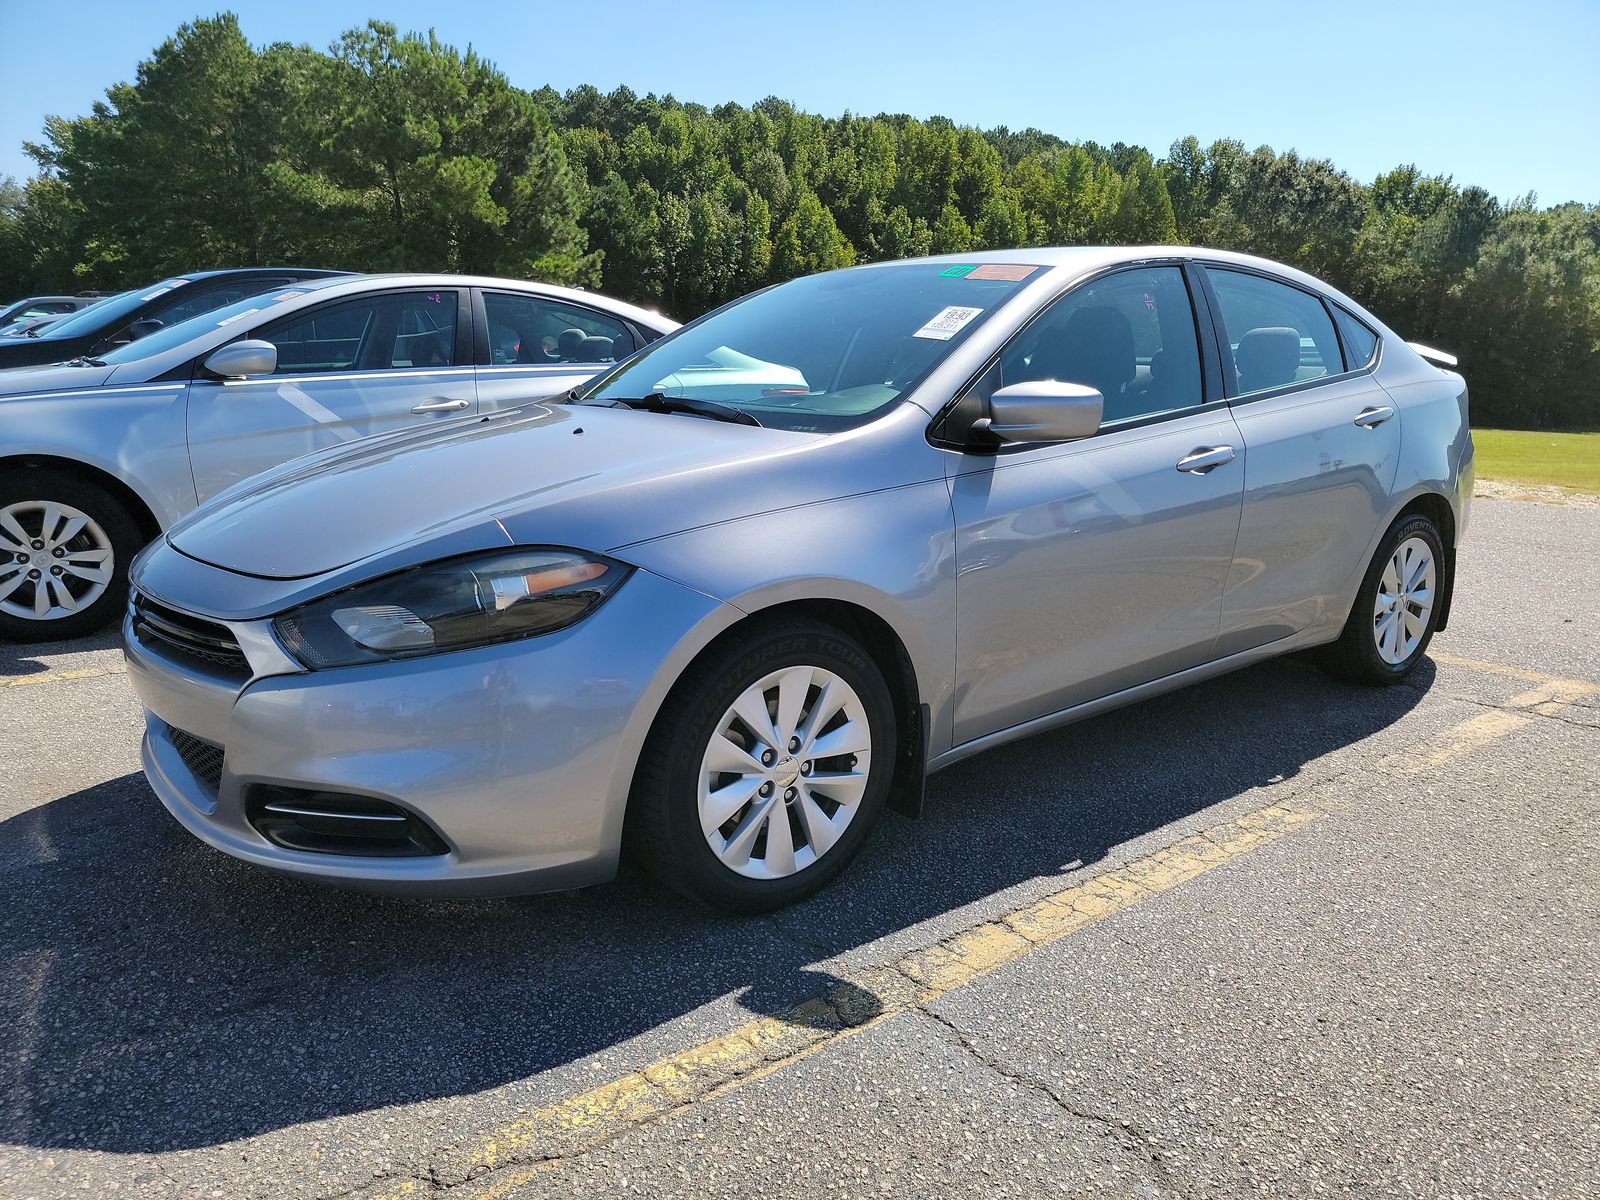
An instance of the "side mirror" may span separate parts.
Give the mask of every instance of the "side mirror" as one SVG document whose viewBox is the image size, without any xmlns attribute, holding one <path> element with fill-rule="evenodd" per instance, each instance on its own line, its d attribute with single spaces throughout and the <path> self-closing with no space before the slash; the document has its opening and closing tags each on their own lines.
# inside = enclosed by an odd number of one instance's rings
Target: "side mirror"
<svg viewBox="0 0 1600 1200">
<path fill-rule="evenodd" d="M 128 333 L 131 341 L 137 341 L 164 328 L 164 321 L 152 318 L 145 318 L 131 323 L 128 327 Z"/>
<path fill-rule="evenodd" d="M 999 389 L 990 396 L 990 416 L 974 425 L 1007 443 L 1060 442 L 1080 439 L 1098 432 L 1103 415 L 1104 397 L 1097 389 L 1081 384 L 1046 380 L 1016 383 Z"/>
<path fill-rule="evenodd" d="M 224 378 L 244 378 L 257 375 L 270 375 L 276 370 L 278 354 L 275 344 L 257 339 L 248 339 L 231 343 L 218 349 L 205 359 L 203 365 L 207 371 Z"/>
</svg>

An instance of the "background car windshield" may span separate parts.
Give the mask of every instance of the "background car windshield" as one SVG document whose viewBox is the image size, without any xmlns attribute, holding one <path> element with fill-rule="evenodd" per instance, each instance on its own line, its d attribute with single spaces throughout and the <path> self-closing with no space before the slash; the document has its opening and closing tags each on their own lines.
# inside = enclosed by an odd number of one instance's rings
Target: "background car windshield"
<svg viewBox="0 0 1600 1200">
<path fill-rule="evenodd" d="M 233 325 L 258 312 L 264 314 L 276 304 L 304 295 L 306 288 L 292 286 L 276 291 L 250 296 L 233 303 L 167 326 L 151 334 L 102 355 L 101 360 L 109 365 L 137 361 L 182 345 L 211 331 Z M 241 332 L 260 322 L 252 322 L 239 327 Z"/>
<path fill-rule="evenodd" d="M 188 279 L 165 280 L 145 288 L 131 290 L 98 302 L 52 323 L 48 330 L 49 335 L 75 336 L 93 333 L 132 314 L 148 299 L 168 290 L 188 284 Z"/>
<path fill-rule="evenodd" d="M 583 394 L 583 402 L 596 404 L 655 393 L 733 405 L 755 416 L 763 425 L 797 431 L 834 432 L 863 424 L 899 400 L 1021 286 L 1043 268 L 1021 264 L 958 264 L 925 262 L 835 272 L 798 279 L 749 297 L 657 343 Z"/>
</svg>

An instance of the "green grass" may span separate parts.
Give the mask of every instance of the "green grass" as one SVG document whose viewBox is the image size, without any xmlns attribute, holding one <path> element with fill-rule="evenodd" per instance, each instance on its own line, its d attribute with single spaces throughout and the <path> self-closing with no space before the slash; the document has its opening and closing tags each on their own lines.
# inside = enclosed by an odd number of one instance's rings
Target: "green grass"
<svg viewBox="0 0 1600 1200">
<path fill-rule="evenodd" d="M 1600 432 L 1570 433 L 1507 430 L 1473 429 L 1476 452 L 1476 473 L 1478 478 L 1511 484 L 1549 485 L 1592 495 L 1600 495 Z"/>
</svg>

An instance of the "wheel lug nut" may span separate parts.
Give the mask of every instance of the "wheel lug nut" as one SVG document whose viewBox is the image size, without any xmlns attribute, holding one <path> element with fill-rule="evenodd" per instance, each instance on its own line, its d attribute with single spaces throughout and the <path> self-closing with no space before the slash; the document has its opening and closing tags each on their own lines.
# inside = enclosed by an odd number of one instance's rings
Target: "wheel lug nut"
<svg viewBox="0 0 1600 1200">
<path fill-rule="evenodd" d="M 770 796 L 774 790 L 774 786 L 770 781 L 760 785 L 759 794 L 764 797 Z"/>
<path fill-rule="evenodd" d="M 29 555 L 25 553 L 19 552 L 14 555 L 16 561 L 20 563 L 25 563 L 29 561 Z"/>
<path fill-rule="evenodd" d="M 31 543 L 31 547 L 35 550 L 40 550 L 44 548 L 44 541 L 35 538 Z"/>
<path fill-rule="evenodd" d="M 58 547 L 52 551 L 52 555 L 57 558 L 65 557 L 65 549 Z"/>
<path fill-rule="evenodd" d="M 791 787 L 785 790 L 784 796 L 785 802 L 791 802 L 797 797 L 797 790 Z"/>
<path fill-rule="evenodd" d="M 53 566 L 50 573 L 54 576 L 61 576 L 63 573 L 62 568 L 58 566 Z"/>
<path fill-rule="evenodd" d="M 813 767 L 812 762 L 808 760 L 802 763 L 800 770 L 803 776 L 808 776 L 812 773 Z"/>
<path fill-rule="evenodd" d="M 775 755 L 773 751 L 769 750 L 764 750 L 761 755 L 761 761 L 763 765 L 770 766 L 775 762 Z"/>
<path fill-rule="evenodd" d="M 41 572 L 37 569 L 33 569 L 28 572 L 28 578 L 31 580 L 38 580 L 41 576 Z"/>
<path fill-rule="evenodd" d="M 792 752 L 798 750 L 801 744 L 798 735 L 790 738 L 788 749 Z"/>
</svg>

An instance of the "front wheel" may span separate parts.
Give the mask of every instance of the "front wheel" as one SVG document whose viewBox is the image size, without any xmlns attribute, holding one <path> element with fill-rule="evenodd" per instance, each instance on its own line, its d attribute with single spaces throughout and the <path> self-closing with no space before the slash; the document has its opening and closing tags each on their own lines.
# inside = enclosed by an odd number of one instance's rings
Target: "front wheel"
<svg viewBox="0 0 1600 1200">
<path fill-rule="evenodd" d="M 48 468 L 22 468 L 0 482 L 0 636 L 27 643 L 75 637 L 92 631 L 118 618 L 127 602 L 127 563 L 144 541 L 136 523 L 111 495 L 93 483 Z"/>
<path fill-rule="evenodd" d="M 1355 682 L 1382 685 L 1399 682 L 1420 663 L 1436 627 L 1444 585 L 1445 557 L 1438 530 L 1428 517 L 1415 513 L 1397 522 L 1381 544 L 1366 574 L 1341 637 L 1324 650 L 1323 663 L 1333 675 Z"/>
<path fill-rule="evenodd" d="M 653 731 L 640 766 L 628 830 L 629 847 L 667 884 L 709 905 L 740 914 L 772 911 L 811 895 L 835 878 L 860 849 L 884 806 L 897 753 L 892 698 L 879 670 L 858 644 L 837 630 L 811 621 L 792 619 L 737 636 L 675 688 Z"/>
</svg>

